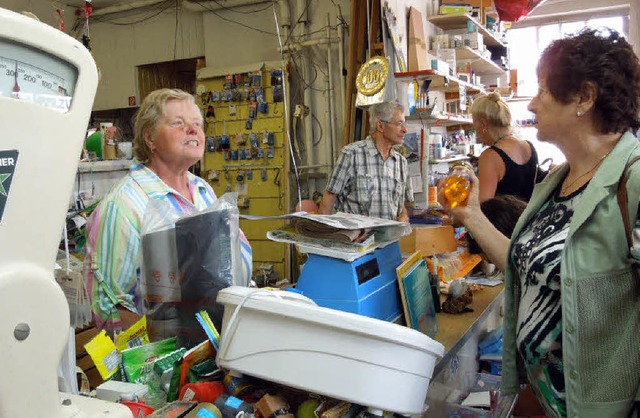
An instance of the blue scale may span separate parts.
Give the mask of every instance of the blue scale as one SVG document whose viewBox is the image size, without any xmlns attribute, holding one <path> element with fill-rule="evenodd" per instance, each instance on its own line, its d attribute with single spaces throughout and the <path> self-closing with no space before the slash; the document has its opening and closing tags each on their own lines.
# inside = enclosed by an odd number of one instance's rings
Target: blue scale
<svg viewBox="0 0 640 418">
<path fill-rule="evenodd" d="M 392 322 L 397 320 L 402 314 L 402 306 L 397 281 L 396 269 L 402 262 L 401 252 L 398 243 L 396 242 L 350 262 L 335 258 L 310 253 L 295 288 L 305 296 L 310 298 L 320 306 L 362 315 Z"/>
</svg>

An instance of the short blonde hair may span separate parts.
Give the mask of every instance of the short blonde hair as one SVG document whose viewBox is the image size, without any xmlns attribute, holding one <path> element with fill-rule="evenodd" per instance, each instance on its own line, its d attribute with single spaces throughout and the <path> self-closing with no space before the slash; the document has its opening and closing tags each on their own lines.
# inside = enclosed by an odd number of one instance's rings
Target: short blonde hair
<svg viewBox="0 0 640 418">
<path fill-rule="evenodd" d="M 511 114 L 510 110 L 507 104 L 501 97 L 499 93 L 495 91 L 478 97 L 473 102 L 471 109 L 472 118 L 476 121 L 481 118 L 486 120 L 491 128 L 495 128 L 510 127 L 512 123 Z"/>
<path fill-rule="evenodd" d="M 134 130 L 133 153 L 137 160 L 145 164 L 149 162 L 152 152 L 145 140 L 145 135 L 154 136 L 157 126 L 165 115 L 165 107 L 167 102 L 173 100 L 185 101 L 195 104 L 195 100 L 192 95 L 182 90 L 165 88 L 156 90 L 146 96 L 135 116 L 134 121 Z"/>
</svg>

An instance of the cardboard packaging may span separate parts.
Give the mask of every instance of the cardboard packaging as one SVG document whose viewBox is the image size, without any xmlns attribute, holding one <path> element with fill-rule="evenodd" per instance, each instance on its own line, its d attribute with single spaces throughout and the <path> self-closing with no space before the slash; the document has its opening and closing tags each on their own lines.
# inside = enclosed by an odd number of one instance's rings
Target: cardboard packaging
<svg viewBox="0 0 640 418">
<path fill-rule="evenodd" d="M 408 71 L 411 72 L 425 70 L 429 68 L 429 63 L 427 59 L 427 46 L 425 40 L 425 35 L 422 15 L 418 10 L 411 6 L 409 13 L 409 24 L 408 47 Z"/>
<path fill-rule="evenodd" d="M 295 418 L 295 416 L 289 412 L 289 405 L 282 397 L 278 396 L 273 396 L 266 393 L 255 405 L 256 407 L 264 417 L 272 417 L 291 418 Z"/>
<path fill-rule="evenodd" d="M 425 257 L 434 254 L 440 254 L 448 252 L 453 252 L 457 250 L 457 244 L 454 233 L 454 228 L 450 225 L 413 225 L 411 235 L 402 237 L 399 242 L 400 249 L 403 254 L 411 254 L 419 249 Z"/>
<path fill-rule="evenodd" d="M 464 13 L 471 14 L 473 9 L 471 6 L 457 5 L 441 5 L 439 9 L 439 13 L 440 15 L 449 14 L 453 14 Z"/>
<path fill-rule="evenodd" d="M 441 4 L 445 4 L 464 5 L 475 7 L 481 7 L 483 6 L 483 0 L 445 0 L 441 0 Z M 484 0 L 485 5 L 489 2 L 486 0 Z"/>
<path fill-rule="evenodd" d="M 462 35 L 463 45 L 477 50 L 483 51 L 485 48 L 484 44 L 483 35 L 476 31 L 474 32 L 466 33 Z"/>
</svg>

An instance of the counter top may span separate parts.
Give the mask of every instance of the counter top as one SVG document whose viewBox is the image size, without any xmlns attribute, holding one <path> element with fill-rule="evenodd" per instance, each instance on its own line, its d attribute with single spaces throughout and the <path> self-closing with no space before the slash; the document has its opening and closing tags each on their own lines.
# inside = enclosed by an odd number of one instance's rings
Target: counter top
<svg viewBox="0 0 640 418">
<path fill-rule="evenodd" d="M 442 312 L 437 314 L 438 327 L 438 331 L 434 339 L 445 346 L 445 355 L 437 364 L 433 373 L 434 377 L 450 362 L 452 354 L 456 353 L 474 333 L 479 331 L 485 319 L 489 316 L 492 311 L 500 306 L 504 288 L 504 284 L 492 287 L 485 286 L 483 290 L 474 292 L 472 304 L 468 306 L 474 311 L 461 314 L 450 314 Z"/>
</svg>

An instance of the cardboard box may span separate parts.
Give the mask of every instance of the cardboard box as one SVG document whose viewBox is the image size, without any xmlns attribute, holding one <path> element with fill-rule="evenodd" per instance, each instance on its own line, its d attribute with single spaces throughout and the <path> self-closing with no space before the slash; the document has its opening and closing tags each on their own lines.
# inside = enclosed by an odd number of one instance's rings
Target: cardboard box
<svg viewBox="0 0 640 418">
<path fill-rule="evenodd" d="M 484 2 L 485 5 L 489 2 L 486 0 L 441 0 L 440 4 L 445 4 L 450 5 L 448 4 L 461 5 L 466 5 L 474 7 L 482 7 Z"/>
<path fill-rule="evenodd" d="M 408 49 L 408 72 L 419 71 L 428 69 L 429 62 L 427 60 L 427 46 L 425 40 L 425 34 L 422 21 L 423 21 L 421 13 L 415 8 L 411 7 L 409 13 L 409 26 Z"/>
<path fill-rule="evenodd" d="M 462 35 L 463 45 L 469 47 L 473 49 L 482 51 L 485 49 L 483 35 L 476 31 L 474 32 L 466 33 Z"/>
<path fill-rule="evenodd" d="M 413 225 L 411 234 L 400 239 L 399 244 L 401 252 L 407 254 L 411 254 L 419 249 L 425 257 L 434 254 L 440 254 L 448 252 L 453 252 L 457 250 L 457 244 L 454 233 L 454 228 L 450 225 Z"/>
<path fill-rule="evenodd" d="M 449 14 L 453 14 L 464 13 L 471 14 L 473 9 L 471 6 L 467 6 L 461 5 L 457 4 L 459 5 L 441 5 L 439 9 L 439 13 L 440 15 Z"/>
</svg>

